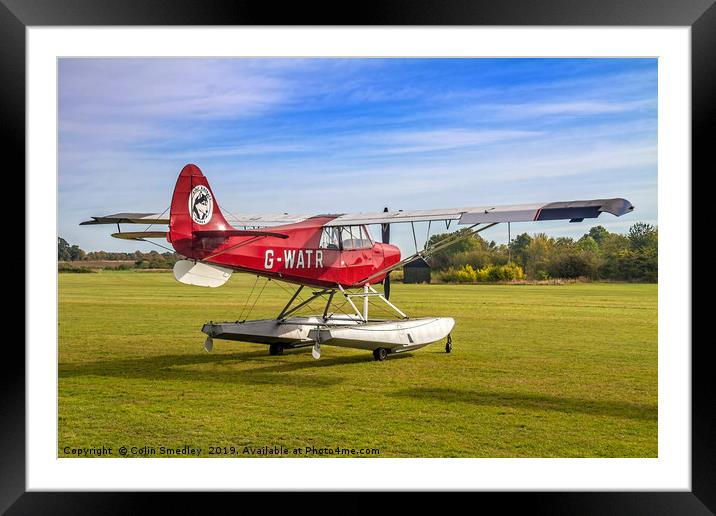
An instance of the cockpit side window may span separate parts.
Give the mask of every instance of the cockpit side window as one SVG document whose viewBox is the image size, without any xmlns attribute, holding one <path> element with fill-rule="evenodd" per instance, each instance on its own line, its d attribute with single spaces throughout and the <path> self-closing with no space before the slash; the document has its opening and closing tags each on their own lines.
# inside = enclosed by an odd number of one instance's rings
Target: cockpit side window
<svg viewBox="0 0 716 516">
<path fill-rule="evenodd" d="M 338 250 L 340 245 L 340 241 L 339 230 L 341 228 L 335 227 L 324 227 L 322 233 L 320 242 L 318 247 L 325 249 L 331 249 Z"/>
</svg>

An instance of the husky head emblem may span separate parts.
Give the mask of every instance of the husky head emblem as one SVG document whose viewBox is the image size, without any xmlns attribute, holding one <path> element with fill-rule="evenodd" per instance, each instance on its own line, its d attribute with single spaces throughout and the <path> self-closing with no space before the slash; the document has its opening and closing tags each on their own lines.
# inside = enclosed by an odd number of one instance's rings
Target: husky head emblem
<svg viewBox="0 0 716 516">
<path fill-rule="evenodd" d="M 189 210 L 193 221 L 198 224 L 203 225 L 208 223 L 212 217 L 213 207 L 213 201 L 212 196 L 208 188 L 202 185 L 200 185 L 193 188 L 189 197 Z"/>
</svg>

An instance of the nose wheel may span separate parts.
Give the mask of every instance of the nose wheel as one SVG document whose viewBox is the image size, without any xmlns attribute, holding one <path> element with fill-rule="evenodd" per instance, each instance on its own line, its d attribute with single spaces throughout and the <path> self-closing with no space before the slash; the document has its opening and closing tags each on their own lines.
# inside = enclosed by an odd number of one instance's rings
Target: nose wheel
<svg viewBox="0 0 716 516">
<path fill-rule="evenodd" d="M 450 334 L 448 334 L 447 339 L 447 341 L 445 345 L 445 352 L 447 353 L 451 353 L 452 349 L 452 339 Z"/>
<path fill-rule="evenodd" d="M 273 356 L 280 355 L 282 355 L 284 351 L 284 347 L 282 344 L 274 343 L 275 344 L 270 344 L 269 349 L 269 354 Z"/>
</svg>

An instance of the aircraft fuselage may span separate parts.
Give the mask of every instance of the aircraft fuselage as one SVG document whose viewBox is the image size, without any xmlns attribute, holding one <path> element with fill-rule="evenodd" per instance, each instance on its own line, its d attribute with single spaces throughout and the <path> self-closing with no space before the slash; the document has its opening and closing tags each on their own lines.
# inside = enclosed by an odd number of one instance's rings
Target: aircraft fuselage
<svg viewBox="0 0 716 516">
<path fill-rule="evenodd" d="M 171 242 L 177 252 L 189 258 L 267 277 L 279 278 L 286 281 L 320 287 L 334 287 L 339 284 L 345 287 L 360 286 L 360 281 L 400 261 L 400 250 L 394 245 L 373 242 L 367 234 L 366 226 L 349 228 L 333 227 L 323 228 L 336 216 L 316 216 L 295 224 L 271 227 L 270 231 L 285 234 L 288 238 L 280 238 L 269 236 L 250 237 L 222 236 L 199 237 L 189 232 L 178 238 L 176 232 Z M 346 239 L 339 236 L 343 233 L 347 234 L 356 233 L 365 238 Z M 371 283 L 377 283 L 384 279 L 383 275 L 371 279 Z M 327 233 L 338 236 L 328 243 Z"/>
</svg>

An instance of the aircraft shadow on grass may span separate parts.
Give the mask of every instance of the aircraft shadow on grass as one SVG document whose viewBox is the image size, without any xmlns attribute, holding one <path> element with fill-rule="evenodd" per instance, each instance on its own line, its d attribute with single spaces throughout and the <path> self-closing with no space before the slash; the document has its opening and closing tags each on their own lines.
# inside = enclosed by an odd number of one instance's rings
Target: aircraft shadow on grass
<svg viewBox="0 0 716 516">
<path fill-rule="evenodd" d="M 59 378 L 67 378 L 89 376 L 143 379 L 150 381 L 175 380 L 263 385 L 269 384 L 322 387 L 342 383 L 342 379 L 328 376 L 287 374 L 305 369 L 314 370 L 329 367 L 361 363 L 374 363 L 373 359 L 363 354 L 330 358 L 326 356 L 319 361 L 308 360 L 300 362 L 274 363 L 281 357 L 270 357 L 263 351 L 231 353 L 164 355 L 131 359 L 122 359 L 59 365 Z M 450 388 L 412 388 L 396 392 L 394 396 L 429 401 L 438 401 L 523 410 L 538 410 L 656 421 L 658 412 L 657 405 L 639 404 L 619 401 L 582 399 L 521 392 L 487 391 Z M 251 369 L 237 369 L 230 367 L 233 362 L 257 362 L 259 367 Z M 199 369 L 188 367 L 206 364 L 225 364 L 225 369 Z M 410 354 L 391 356 L 390 361 L 407 358 Z M 286 354 L 306 353 L 308 350 L 287 350 Z"/>
<path fill-rule="evenodd" d="M 474 405 L 531 410 L 556 411 L 568 413 L 580 413 L 595 416 L 600 416 L 657 421 L 658 407 L 654 405 L 605 400 L 593 400 L 552 396 L 540 394 L 517 392 L 487 391 L 445 388 L 417 388 L 399 391 L 396 395 L 402 397 L 434 401 L 438 400 L 451 403 L 460 402 Z"/>
<path fill-rule="evenodd" d="M 144 357 L 69 364 L 60 364 L 58 372 L 60 378 L 88 376 L 145 379 L 153 381 L 162 380 L 208 381 L 224 383 L 259 384 L 273 384 L 303 386 L 326 386 L 340 383 L 343 379 L 327 376 L 285 374 L 305 369 L 312 370 L 358 363 L 374 363 L 372 356 L 361 355 L 333 357 L 323 357 L 319 362 L 309 358 L 303 362 L 276 363 L 282 357 L 268 357 L 265 351 L 252 351 L 236 353 L 205 353 Z M 251 369 L 231 369 L 231 362 L 252 362 L 271 364 Z M 189 367 L 207 364 L 225 365 L 226 369 L 200 369 Z M 285 354 L 310 353 L 310 350 L 287 350 Z M 410 355 L 397 355 L 389 360 L 405 358 Z"/>
</svg>

